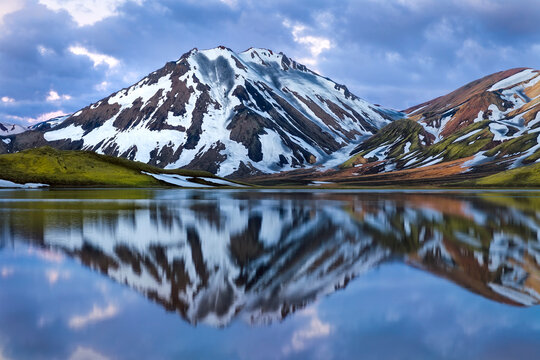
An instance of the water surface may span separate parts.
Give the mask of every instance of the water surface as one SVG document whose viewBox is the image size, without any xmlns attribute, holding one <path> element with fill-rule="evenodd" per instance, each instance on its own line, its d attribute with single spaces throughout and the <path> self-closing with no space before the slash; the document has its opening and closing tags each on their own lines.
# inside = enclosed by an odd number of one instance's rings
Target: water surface
<svg viewBox="0 0 540 360">
<path fill-rule="evenodd" d="M 536 358 L 540 352 L 540 238 L 540 193 L 532 191 L 497 192 L 333 191 L 55 190 L 47 191 L 4 190 L 0 192 L 0 359 L 307 359 L 515 359 Z"/>
</svg>

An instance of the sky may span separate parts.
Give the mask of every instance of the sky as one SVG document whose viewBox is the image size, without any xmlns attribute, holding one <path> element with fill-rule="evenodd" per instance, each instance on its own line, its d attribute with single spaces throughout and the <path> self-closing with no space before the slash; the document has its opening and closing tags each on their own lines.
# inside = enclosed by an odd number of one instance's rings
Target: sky
<svg viewBox="0 0 540 360">
<path fill-rule="evenodd" d="M 532 0 L 286 0 L 0 0 L 0 122 L 28 125 L 56 116 L 73 112 L 135 82 L 193 48 L 205 49 L 223 45 L 239 52 L 251 47 L 261 47 L 284 53 L 323 75 L 345 85 L 355 94 L 373 103 L 400 110 L 440 96 L 482 76 L 514 67 L 540 68 L 540 1 Z"/>
</svg>

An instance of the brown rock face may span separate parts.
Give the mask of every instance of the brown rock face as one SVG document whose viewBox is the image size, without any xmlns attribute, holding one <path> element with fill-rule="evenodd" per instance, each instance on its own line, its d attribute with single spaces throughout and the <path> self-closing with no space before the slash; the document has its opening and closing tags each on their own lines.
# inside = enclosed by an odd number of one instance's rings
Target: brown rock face
<svg viewBox="0 0 540 360">
<path fill-rule="evenodd" d="M 413 114 L 416 116 L 420 116 L 425 113 L 432 113 L 434 114 L 441 113 L 460 105 L 469 100 L 473 96 L 486 91 L 494 84 L 506 78 L 516 74 L 527 69 L 525 68 L 515 68 L 490 75 L 474 81 L 446 95 L 434 99 L 407 109 L 402 111 L 408 114 Z"/>
<path fill-rule="evenodd" d="M 488 108 L 490 105 L 495 104 L 500 111 L 504 111 L 511 107 L 512 104 L 502 99 L 494 93 L 488 92 L 482 92 L 484 93 L 475 94 L 457 110 L 451 121 L 447 123 L 442 133 L 443 137 L 448 136 L 465 127 L 473 123 L 481 110 L 484 114 L 484 118 L 488 118 L 491 112 Z"/>
<path fill-rule="evenodd" d="M 236 113 L 227 127 L 230 132 L 230 139 L 238 142 L 244 145 L 248 150 L 248 155 L 251 160 L 258 162 L 263 159 L 261 144 L 258 135 L 266 134 L 265 128 L 271 127 L 267 120 L 259 115 L 244 107 Z"/>
<path fill-rule="evenodd" d="M 501 112 L 507 113 L 506 117 L 509 119 L 522 114 L 526 123 L 535 118 L 539 99 L 535 99 L 540 93 L 539 83 L 526 89 L 520 94 L 519 92 L 511 99 L 501 93 L 506 89 L 501 89 L 494 91 L 488 91 L 493 85 L 507 78 L 528 69 L 526 68 L 516 68 L 493 74 L 472 82 L 446 95 L 404 110 L 410 118 L 436 128 L 440 126 L 443 118 L 451 116 L 441 133 L 441 137 L 445 138 L 472 124 L 482 110 L 484 120 L 492 117 L 492 111 L 488 108 L 493 105 Z M 521 99 L 526 102 L 525 106 L 515 108 L 514 102 Z"/>
</svg>

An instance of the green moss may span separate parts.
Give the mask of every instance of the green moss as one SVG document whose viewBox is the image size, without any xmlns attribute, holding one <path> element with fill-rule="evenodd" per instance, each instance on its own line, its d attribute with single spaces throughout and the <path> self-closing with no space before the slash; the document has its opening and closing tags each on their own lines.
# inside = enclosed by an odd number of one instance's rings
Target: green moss
<svg viewBox="0 0 540 360">
<path fill-rule="evenodd" d="M 180 170 L 165 170 L 142 163 L 114 157 L 102 155 L 86 151 L 64 151 L 46 147 L 22 151 L 18 153 L 0 155 L 0 179 L 8 180 L 17 183 L 42 183 L 54 186 L 95 186 L 102 187 L 106 186 L 113 187 L 156 187 L 166 185 L 151 176 L 145 175 L 140 172 L 176 174 L 193 177 L 199 176 L 217 178 L 213 174 L 202 171 Z"/>
<path fill-rule="evenodd" d="M 487 156 L 493 156 L 497 155 L 499 156 L 516 154 L 525 152 L 533 146 L 537 144 L 537 140 L 538 134 L 534 133 L 532 134 L 527 134 L 504 142 L 491 149 L 484 154 Z"/>
<path fill-rule="evenodd" d="M 401 119 L 395 121 L 381 129 L 378 133 L 374 135 L 363 143 L 356 149 L 357 153 L 340 166 L 343 168 L 348 168 L 353 166 L 359 159 L 375 149 L 386 145 L 390 145 L 389 151 L 387 157 L 398 159 L 403 156 L 406 144 L 411 143 L 409 152 L 417 150 L 422 147 L 419 139 L 419 135 L 423 130 L 422 126 L 410 119 Z"/>
<path fill-rule="evenodd" d="M 487 186 L 516 187 L 540 187 L 540 166 L 539 162 L 534 164 L 506 171 L 473 181 L 476 185 Z"/>
<path fill-rule="evenodd" d="M 428 156 L 439 157 L 442 155 L 445 161 L 451 161 L 471 156 L 479 152 L 492 142 L 493 136 L 488 127 L 489 121 L 481 121 L 483 122 L 474 123 L 464 128 L 440 142 L 432 145 L 425 149 L 422 157 L 430 157 Z M 481 131 L 466 138 L 459 141 L 455 141 L 465 135 L 481 128 Z"/>
</svg>

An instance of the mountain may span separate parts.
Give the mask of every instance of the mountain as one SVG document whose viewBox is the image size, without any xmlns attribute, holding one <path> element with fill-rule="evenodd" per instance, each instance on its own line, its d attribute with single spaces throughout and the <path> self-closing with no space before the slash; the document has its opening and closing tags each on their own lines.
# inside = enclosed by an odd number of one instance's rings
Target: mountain
<svg viewBox="0 0 540 360">
<path fill-rule="evenodd" d="M 287 181 L 309 183 L 314 181 L 336 183 L 343 185 L 390 185 L 407 184 L 414 185 L 445 184 L 488 176 L 535 163 L 540 157 L 540 71 L 527 68 L 518 68 L 496 73 L 470 83 L 446 95 L 408 109 L 404 110 L 404 118 L 391 122 L 369 138 L 361 142 L 350 153 L 350 157 L 337 168 L 325 172 L 304 170 L 283 174 L 259 177 L 250 181 L 268 184 Z M 480 182 L 486 184 L 494 182 Z"/>
<path fill-rule="evenodd" d="M 524 199 L 504 195 L 460 197 L 451 194 L 379 193 L 354 194 L 339 192 L 306 193 L 254 192 L 248 195 L 238 192 L 181 193 L 184 197 L 174 200 L 164 193 L 153 198 L 128 197 L 120 201 L 113 189 L 98 201 L 72 202 L 44 201 L 38 206 L 28 207 L 27 199 L 13 199 L 0 225 L 0 246 L 21 242 L 75 258 L 82 264 L 140 293 L 193 324 L 203 323 L 223 327 L 238 317 L 253 324 L 279 321 L 316 300 L 343 288 L 352 280 L 385 263 L 402 262 L 440 276 L 484 297 L 515 306 L 528 306 L 540 303 L 540 250 L 538 238 L 537 199 Z M 22 212 L 30 222 L 20 221 Z"/>
<path fill-rule="evenodd" d="M 22 126 L 16 124 L 0 123 L 0 136 L 16 135 L 26 131 L 27 129 Z"/>
<path fill-rule="evenodd" d="M 403 114 L 370 104 L 354 95 L 346 87 L 319 75 L 281 53 L 252 48 L 242 53 L 236 53 L 224 46 L 209 50 L 193 50 L 185 54 L 177 62 L 170 62 L 132 86 L 121 90 L 75 113 L 53 127 L 42 126 L 15 137 L 7 151 L 12 152 L 31 147 L 47 145 L 63 149 L 83 149 L 143 162 L 164 168 L 182 168 L 204 170 L 224 176 L 244 176 L 288 170 L 345 159 L 354 146 Z"/>
<path fill-rule="evenodd" d="M 387 126 L 369 140 L 361 144 L 351 153 L 355 155 L 345 166 L 363 162 L 378 163 L 377 171 L 390 171 L 423 167 L 458 160 L 455 164 L 461 166 L 464 171 L 481 172 L 489 166 L 502 170 L 533 163 L 540 157 L 540 142 L 537 135 L 540 130 L 540 71 L 531 69 L 519 68 L 493 74 L 470 83 L 449 94 L 405 110 L 408 119 Z"/>
<path fill-rule="evenodd" d="M 48 119 L 48 120 L 40 122 L 34 125 L 30 126 L 27 130 L 40 130 L 42 131 L 51 129 L 61 124 L 68 118 L 73 114 L 67 114 L 69 115 L 64 115 Z"/>
</svg>

